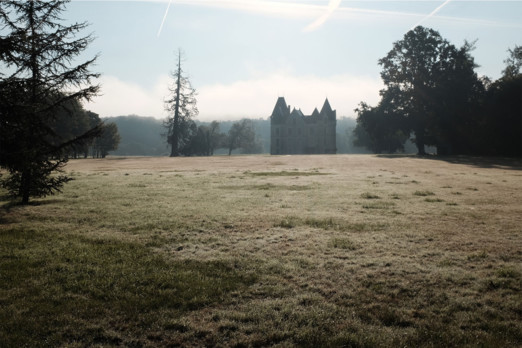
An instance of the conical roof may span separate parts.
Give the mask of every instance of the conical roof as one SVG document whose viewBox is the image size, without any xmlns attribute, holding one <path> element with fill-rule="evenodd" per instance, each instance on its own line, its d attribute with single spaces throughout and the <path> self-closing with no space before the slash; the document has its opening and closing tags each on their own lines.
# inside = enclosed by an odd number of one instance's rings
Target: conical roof
<svg viewBox="0 0 522 348">
<path fill-rule="evenodd" d="M 278 115 L 282 116 L 288 113 L 288 108 L 285 100 L 284 97 L 279 97 L 274 108 L 273 113 L 272 111 L 272 116 L 274 116 Z"/>
<path fill-rule="evenodd" d="M 328 114 L 332 113 L 332 109 L 327 98 L 326 98 L 320 113 L 323 114 Z"/>
</svg>

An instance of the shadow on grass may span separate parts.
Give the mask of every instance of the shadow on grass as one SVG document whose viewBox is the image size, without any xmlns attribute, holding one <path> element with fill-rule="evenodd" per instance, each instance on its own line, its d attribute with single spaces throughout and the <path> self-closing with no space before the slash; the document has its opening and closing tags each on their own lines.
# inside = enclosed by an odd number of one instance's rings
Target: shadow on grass
<svg viewBox="0 0 522 348">
<path fill-rule="evenodd" d="M 515 170 L 522 170 L 522 158 L 498 157 L 463 156 L 449 156 L 427 155 L 421 156 L 413 154 L 378 154 L 377 157 L 382 158 L 394 159 L 401 158 L 419 158 L 446 162 L 456 164 L 461 164 L 484 168 L 491 168 Z"/>
<path fill-rule="evenodd" d="M 0 196 L 0 224 L 6 223 L 6 219 L 5 219 L 4 215 L 10 212 L 12 208 L 35 206 L 41 206 L 58 203 L 63 203 L 66 201 L 62 199 L 49 199 L 35 200 L 31 201 L 27 204 L 22 204 L 21 200 L 17 198 L 13 198 L 7 195 L 2 195 L 4 196 Z"/>
<path fill-rule="evenodd" d="M 124 242 L 112 239 L 92 239 L 80 236 L 57 234 L 52 227 L 45 229 L 31 229 L 24 226 L 15 226 L 4 229 L 0 236 L 0 244 L 10 252 L 0 256 L 0 268 L 2 272 L 1 293 L 6 294 L 1 301 L 3 309 L 0 313 L 0 341 L 4 347 L 39 346 L 128 346 L 155 346 L 154 335 L 159 332 L 170 340 L 176 333 L 165 329 L 172 320 L 192 311 L 227 302 L 233 298 L 233 294 L 242 292 L 257 281 L 257 274 L 246 269 L 239 269 L 233 261 L 219 260 L 175 260 L 162 257 L 141 244 Z"/>
<path fill-rule="evenodd" d="M 4 223 L 4 214 L 9 213 L 11 209 L 15 207 L 22 206 L 21 202 L 19 199 L 15 199 L 11 196 L 7 195 L 1 195 L 0 198 L 0 224 Z"/>
</svg>

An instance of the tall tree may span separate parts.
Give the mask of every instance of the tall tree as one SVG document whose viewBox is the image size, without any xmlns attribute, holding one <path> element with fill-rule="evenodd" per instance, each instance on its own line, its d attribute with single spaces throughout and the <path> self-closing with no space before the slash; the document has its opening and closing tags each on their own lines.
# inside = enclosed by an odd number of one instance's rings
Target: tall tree
<svg viewBox="0 0 522 348">
<path fill-rule="evenodd" d="M 12 195 L 22 197 L 22 204 L 27 204 L 30 197 L 40 197 L 58 192 L 70 178 L 63 174 L 51 175 L 55 172 L 60 172 L 67 161 L 67 154 L 72 147 L 85 143 L 99 134 L 99 126 L 91 129 L 82 134 L 71 139 L 64 139 L 51 127 L 59 111 L 67 108 L 70 101 L 89 100 L 99 92 L 99 86 L 91 83 L 99 75 L 89 70 L 96 57 L 78 65 L 73 65 L 73 61 L 88 45 L 92 40 L 91 35 L 76 37 L 88 24 L 77 23 L 67 26 L 61 23 L 61 15 L 68 1 L 51 0 L 47 1 L 30 0 L 26 1 L 4 0 L 0 3 L 0 26 L 2 33 L 0 40 L 0 164 L 9 171 L 10 176 L 1 183 Z"/>
<path fill-rule="evenodd" d="M 182 52 L 179 48 L 177 55 L 177 67 L 175 71 L 171 72 L 171 76 L 174 80 L 172 86 L 169 87 L 170 95 L 165 103 L 165 109 L 169 114 L 167 118 L 164 122 L 164 126 L 166 129 L 167 142 L 171 145 L 171 157 L 178 156 L 181 154 L 181 150 L 190 140 L 189 136 L 191 123 L 189 121 L 198 114 L 198 110 L 196 106 L 196 91 L 192 87 L 188 78 L 184 73 L 182 66 Z"/>
<path fill-rule="evenodd" d="M 385 57 L 378 61 L 383 68 L 381 75 L 387 91 L 381 93 L 395 93 L 400 99 L 396 109 L 406 118 L 415 134 L 415 141 L 420 155 L 424 154 L 424 146 L 431 144 L 428 131 L 430 119 L 433 113 L 433 107 L 436 103 L 433 99 L 434 76 L 436 72 L 436 66 L 440 59 L 441 51 L 450 44 L 445 40 L 434 30 L 419 26 L 406 33 L 403 39 L 394 43 L 393 48 Z"/>
<path fill-rule="evenodd" d="M 460 138 L 465 134 L 465 127 L 471 128 L 469 106 L 474 103 L 475 92 L 481 89 L 481 84 L 474 70 L 476 66 L 470 52 L 474 46 L 467 42 L 459 49 L 441 37 L 439 33 L 435 30 L 419 26 L 406 33 L 403 39 L 394 43 L 393 48 L 386 56 L 379 60 L 379 64 L 383 67 L 381 74 L 385 87 L 381 94 L 391 108 L 393 115 L 400 115 L 403 119 L 404 125 L 414 133 L 415 137 L 414 141 L 418 149 L 418 153 L 424 155 L 424 145 L 436 145 L 441 152 L 454 152 L 451 148 L 460 142 L 467 143 Z M 457 148 L 462 149 L 463 145 Z"/>
</svg>

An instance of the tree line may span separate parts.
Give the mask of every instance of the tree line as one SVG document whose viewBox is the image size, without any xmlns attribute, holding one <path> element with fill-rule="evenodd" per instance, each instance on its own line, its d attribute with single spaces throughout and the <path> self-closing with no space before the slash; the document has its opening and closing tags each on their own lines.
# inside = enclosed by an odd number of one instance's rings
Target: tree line
<svg viewBox="0 0 522 348">
<path fill-rule="evenodd" d="M 425 146 L 435 146 L 439 155 L 467 155 L 522 156 L 522 75 L 520 71 L 522 64 L 522 46 L 509 50 L 509 57 L 505 60 L 506 66 L 500 79 L 493 81 L 486 77 L 479 77 L 475 71 L 477 66 L 471 53 L 475 43 L 466 42 L 460 47 L 455 46 L 445 39 L 435 30 L 419 26 L 405 34 L 403 39 L 394 43 L 391 51 L 378 62 L 382 67 L 381 77 L 386 87 L 380 91 L 381 99 L 376 107 L 362 102 L 357 109 L 357 126 L 354 131 L 354 145 L 364 146 L 376 153 L 391 153 L 403 151 L 405 142 L 411 138 L 421 156 L 425 154 Z"/>
<path fill-rule="evenodd" d="M 217 121 L 213 121 L 209 124 L 202 124 L 198 125 L 192 120 L 188 121 L 188 126 L 182 133 L 182 138 L 178 140 L 178 155 L 189 156 L 212 156 L 217 149 L 225 149 L 230 156 L 234 150 L 238 149 L 243 153 L 253 154 L 263 152 L 263 147 L 258 136 L 255 134 L 253 121 L 249 119 L 243 119 L 237 122 L 234 122 L 228 132 L 220 132 L 220 123 Z"/>
</svg>

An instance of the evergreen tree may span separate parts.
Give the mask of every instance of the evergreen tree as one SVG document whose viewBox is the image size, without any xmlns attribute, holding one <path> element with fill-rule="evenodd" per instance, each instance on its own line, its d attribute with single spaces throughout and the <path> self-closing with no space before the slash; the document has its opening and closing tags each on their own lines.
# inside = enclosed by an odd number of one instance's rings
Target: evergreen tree
<svg viewBox="0 0 522 348">
<path fill-rule="evenodd" d="M 182 153 L 182 149 L 186 148 L 194 131 L 191 122 L 191 118 L 197 116 L 198 112 L 196 105 L 196 91 L 192 87 L 188 77 L 184 75 L 182 68 L 182 52 L 178 49 L 177 62 L 177 67 L 175 71 L 170 74 L 175 83 L 168 89 L 171 93 L 169 98 L 165 103 L 165 109 L 169 114 L 167 118 L 164 122 L 164 126 L 166 129 L 167 142 L 171 145 L 171 157 L 178 156 Z"/>
<path fill-rule="evenodd" d="M 52 0 L 46 1 L 31 0 L 25 1 L 3 0 L 0 4 L 0 27 L 2 31 L 0 38 L 0 165 L 8 170 L 10 174 L 1 184 L 14 196 L 21 197 L 23 204 L 27 204 L 30 197 L 41 197 L 60 191 L 64 183 L 70 180 L 61 170 L 67 161 L 68 153 L 72 147 L 80 146 L 99 134 L 99 127 L 95 127 L 74 138 L 68 139 L 63 138 L 53 129 L 52 124 L 59 113 L 67 108 L 71 101 L 89 100 L 99 92 L 99 86 L 91 83 L 99 75 L 88 71 L 97 57 L 78 65 L 73 65 L 73 61 L 88 45 L 93 40 L 90 35 L 78 38 L 77 35 L 86 27 L 86 23 L 78 23 L 66 26 L 62 24 L 60 15 L 64 10 L 67 1 Z M 60 175 L 51 175 L 59 171 Z"/>
</svg>

